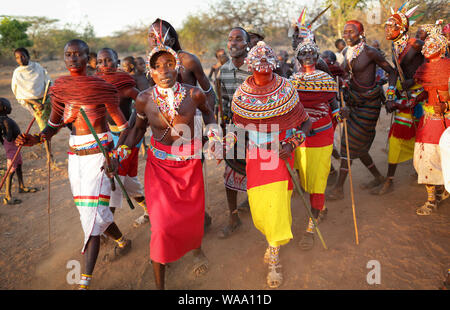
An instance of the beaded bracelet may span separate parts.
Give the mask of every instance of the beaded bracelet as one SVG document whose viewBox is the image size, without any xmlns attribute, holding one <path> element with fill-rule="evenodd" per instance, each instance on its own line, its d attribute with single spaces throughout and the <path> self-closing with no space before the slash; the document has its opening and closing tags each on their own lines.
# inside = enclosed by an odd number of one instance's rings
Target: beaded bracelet
<svg viewBox="0 0 450 310">
<path fill-rule="evenodd" d="M 393 86 L 389 86 L 386 92 L 386 97 L 388 101 L 392 101 L 395 100 L 395 87 Z"/>
<path fill-rule="evenodd" d="M 120 145 L 115 149 L 110 152 L 109 153 L 110 158 L 116 159 L 120 162 L 121 162 L 129 157 L 131 153 L 131 149 L 126 145 Z"/>
<path fill-rule="evenodd" d="M 42 133 L 37 133 L 39 134 L 33 134 L 33 136 L 38 138 L 39 140 L 38 144 L 40 144 L 44 143 L 47 139 L 46 138 Z"/>
<path fill-rule="evenodd" d="M 340 109 L 341 108 L 338 108 L 333 111 L 332 112 L 332 117 L 335 118 L 336 118 L 336 120 L 340 122 L 341 120 L 340 113 L 339 115 Z"/>
</svg>

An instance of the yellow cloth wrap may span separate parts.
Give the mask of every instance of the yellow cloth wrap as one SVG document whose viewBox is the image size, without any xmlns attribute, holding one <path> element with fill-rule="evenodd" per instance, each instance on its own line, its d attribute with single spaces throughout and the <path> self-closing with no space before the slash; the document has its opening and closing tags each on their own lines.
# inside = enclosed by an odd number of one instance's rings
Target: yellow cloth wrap
<svg viewBox="0 0 450 310">
<path fill-rule="evenodd" d="M 415 137 L 408 140 L 395 137 L 392 134 L 389 138 L 389 142 L 388 161 L 389 164 L 396 164 L 404 162 L 412 159 L 414 154 Z M 411 113 L 395 112 L 395 117 L 405 118 L 414 122 L 414 118 Z"/>
<path fill-rule="evenodd" d="M 389 143 L 388 164 L 396 164 L 404 162 L 409 160 L 413 158 L 414 152 L 415 141 L 415 137 L 411 139 L 407 140 L 402 139 L 391 136 L 389 139 Z"/>
<path fill-rule="evenodd" d="M 288 190 L 288 182 L 287 180 L 254 187 L 247 190 L 248 197 L 253 221 L 256 228 L 264 234 L 270 246 L 275 247 L 283 245 L 289 242 L 293 237 L 291 229 L 292 220 L 291 209 L 291 200 L 292 190 Z"/>
<path fill-rule="evenodd" d="M 333 148 L 333 145 L 329 145 L 322 147 L 297 147 L 295 151 L 295 162 L 294 167 L 299 171 L 301 186 L 306 192 L 314 194 L 324 194 L 327 185 L 327 181 L 331 165 L 331 156 Z"/>
</svg>

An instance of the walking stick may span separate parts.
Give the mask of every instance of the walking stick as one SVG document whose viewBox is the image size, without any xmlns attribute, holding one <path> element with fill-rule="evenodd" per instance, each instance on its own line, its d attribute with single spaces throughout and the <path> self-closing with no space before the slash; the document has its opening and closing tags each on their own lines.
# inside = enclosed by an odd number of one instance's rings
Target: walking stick
<svg viewBox="0 0 450 310">
<path fill-rule="evenodd" d="M 285 163 L 295 187 L 301 198 L 309 216 L 312 220 L 317 233 L 325 250 L 327 250 L 328 249 L 323 238 L 321 233 L 318 227 L 318 225 L 305 199 L 295 174 L 291 167 L 287 161 L 288 160 L 284 160 Z"/>
<path fill-rule="evenodd" d="M 22 144 L 21 146 L 19 146 L 13 158 L 12 158 L 10 167 L 7 170 L 1 182 L 0 186 L 0 190 L 1 190 L 6 180 L 6 179 L 10 172 L 16 160 L 18 155 L 20 152 L 22 148 Z M 45 101 L 47 96 L 48 89 L 50 82 L 51 81 L 48 81 L 45 90 L 43 100 L 42 99 L 42 103 L 43 105 Z M 33 118 L 30 122 L 25 132 L 25 134 L 28 134 L 35 120 L 35 117 L 33 117 Z"/>
<path fill-rule="evenodd" d="M 347 161 L 349 174 L 350 188 L 352 204 L 353 219 L 354 223 L 355 231 L 356 244 L 358 245 L 359 243 L 357 226 L 355 209 L 354 194 L 353 186 L 351 169 L 350 156 L 348 140 L 348 136 L 346 119 L 344 118 L 343 122 L 344 126 L 345 139 L 346 143 Z M 339 80 L 338 83 L 338 89 L 341 99 L 341 103 L 342 107 L 345 107 L 345 103 L 344 100 L 343 95 L 339 88 Z"/>
<path fill-rule="evenodd" d="M 50 188 L 51 190 L 50 184 L 51 166 L 51 162 L 50 157 L 47 164 L 48 166 L 48 202 L 47 206 L 48 220 L 48 242 L 49 248 L 51 243 L 50 238 L 51 234 L 50 223 Z"/>
<path fill-rule="evenodd" d="M 109 155 L 106 152 L 97 135 L 83 108 L 80 108 L 80 112 L 89 128 L 97 143 L 105 158 L 108 167 L 107 170 L 111 167 Z M 121 181 L 120 177 L 115 173 L 114 176 L 122 191 L 122 192 L 126 199 L 131 209 L 134 209 L 134 206 Z"/>
</svg>

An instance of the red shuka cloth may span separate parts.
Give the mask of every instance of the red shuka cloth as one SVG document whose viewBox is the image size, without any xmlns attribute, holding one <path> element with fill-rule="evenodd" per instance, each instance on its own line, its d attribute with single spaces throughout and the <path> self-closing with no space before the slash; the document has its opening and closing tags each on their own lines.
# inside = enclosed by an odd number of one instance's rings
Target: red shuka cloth
<svg viewBox="0 0 450 310">
<path fill-rule="evenodd" d="M 204 231 L 204 224 L 205 202 L 201 159 L 192 159 L 185 161 L 162 160 L 155 157 L 153 152 L 149 149 L 145 171 L 145 194 L 147 207 L 151 225 L 150 259 L 159 263 L 169 263 L 177 260 L 190 251 L 200 247 Z M 159 150 L 171 153 L 171 147 L 157 142 L 152 137 L 151 144 Z"/>
</svg>

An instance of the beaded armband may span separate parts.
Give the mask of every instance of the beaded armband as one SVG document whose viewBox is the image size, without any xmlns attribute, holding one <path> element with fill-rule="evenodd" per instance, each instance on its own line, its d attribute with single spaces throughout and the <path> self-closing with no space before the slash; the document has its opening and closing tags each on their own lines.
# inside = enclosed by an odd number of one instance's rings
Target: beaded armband
<svg viewBox="0 0 450 310">
<path fill-rule="evenodd" d="M 297 131 L 295 131 L 293 135 L 286 139 L 282 141 L 282 144 L 290 144 L 294 150 L 298 147 L 305 141 L 306 137 L 305 133 L 303 131 L 299 130 Z"/>
<path fill-rule="evenodd" d="M 116 159 L 120 162 L 121 162 L 129 157 L 131 153 L 131 149 L 126 145 L 120 145 L 115 149 L 110 152 L 109 153 L 110 158 Z"/>
<path fill-rule="evenodd" d="M 385 96 L 386 94 L 386 99 L 389 101 L 391 101 L 395 100 L 396 96 L 395 95 L 395 87 L 393 86 L 389 86 L 387 90 Z"/>
<path fill-rule="evenodd" d="M 220 142 L 222 141 L 220 137 L 217 129 L 210 128 L 207 134 L 207 136 L 209 141 L 216 141 Z"/>
<path fill-rule="evenodd" d="M 214 129 L 210 128 L 207 134 L 208 140 L 213 142 L 214 141 L 224 144 L 226 152 L 228 152 L 234 145 L 237 141 L 237 139 L 236 135 L 232 132 L 227 133 L 225 137 L 222 140 L 220 137 L 217 129 Z"/>
<path fill-rule="evenodd" d="M 332 118 L 334 118 L 338 121 L 341 122 L 342 120 L 339 113 L 340 112 L 340 108 L 338 108 L 332 111 Z"/>
<path fill-rule="evenodd" d="M 145 121 L 147 120 L 147 116 L 145 114 L 137 113 L 136 112 L 136 116 L 141 119 Z"/>
<path fill-rule="evenodd" d="M 52 122 L 49 120 L 48 119 L 47 125 L 52 128 L 55 129 L 57 129 L 61 127 L 63 123 L 61 122 L 60 124 L 56 124 Z"/>
</svg>

